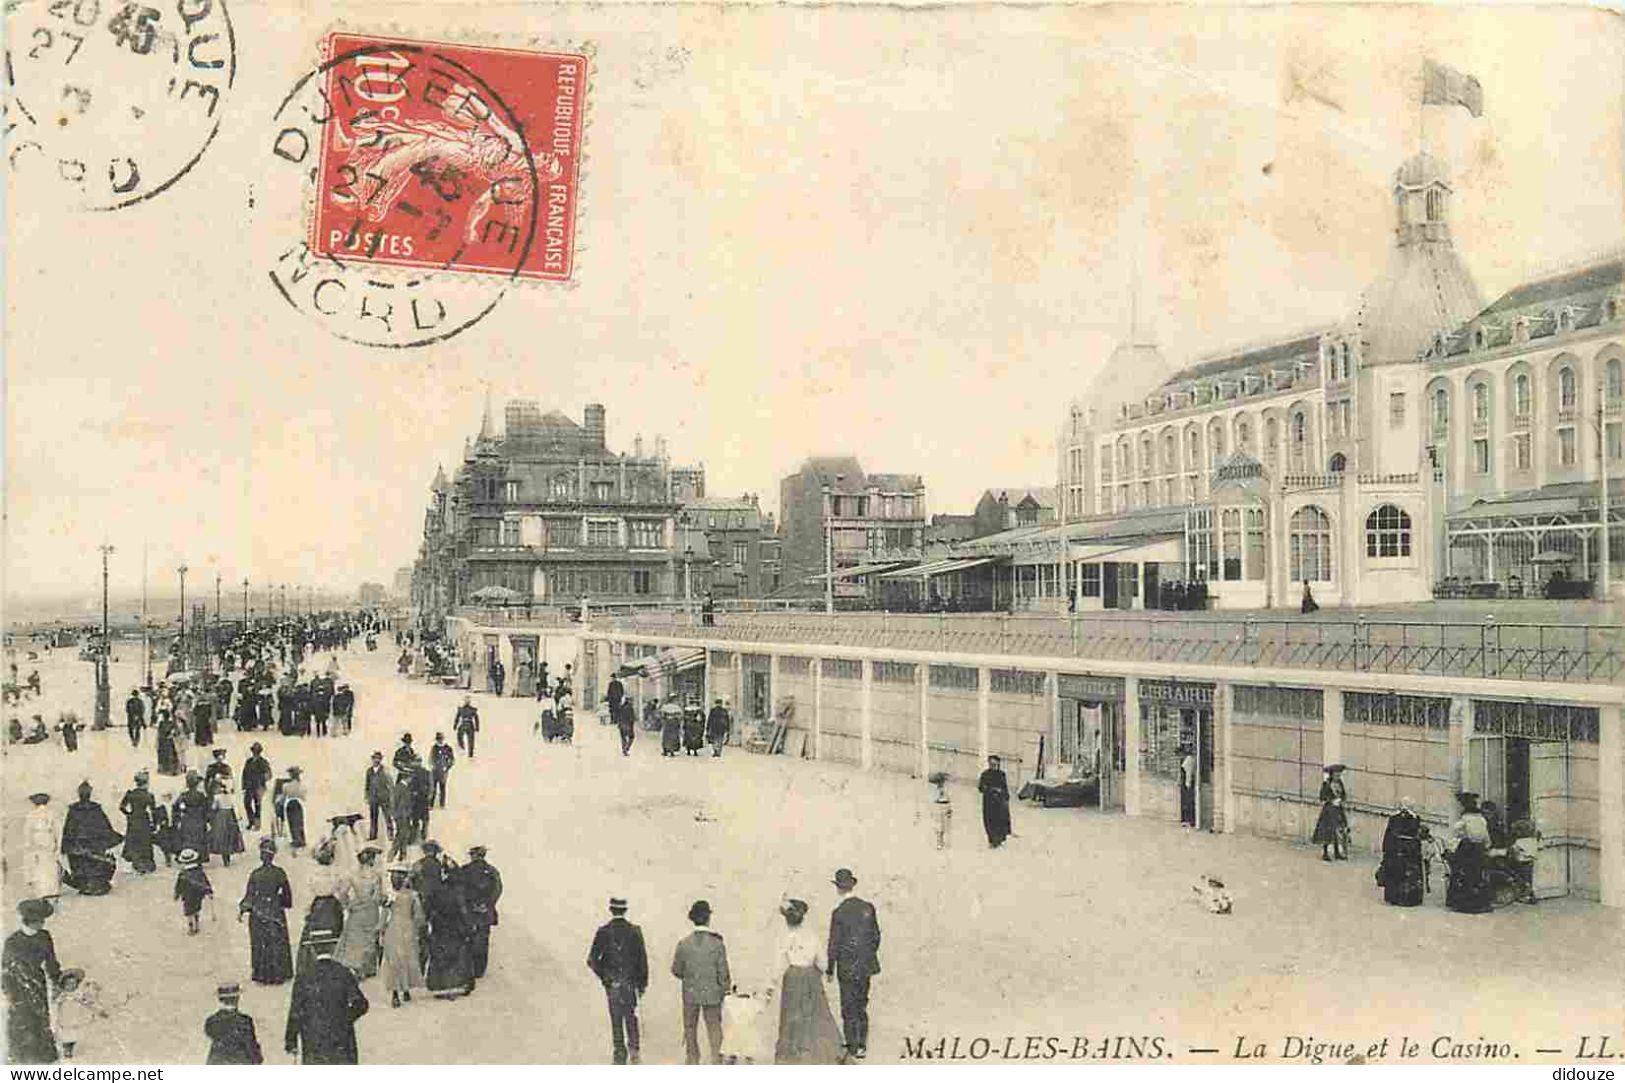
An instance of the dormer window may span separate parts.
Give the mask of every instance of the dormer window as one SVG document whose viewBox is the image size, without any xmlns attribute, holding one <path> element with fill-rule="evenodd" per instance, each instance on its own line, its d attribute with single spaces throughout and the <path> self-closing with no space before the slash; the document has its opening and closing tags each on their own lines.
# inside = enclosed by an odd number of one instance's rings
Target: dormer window
<svg viewBox="0 0 1625 1083">
<path fill-rule="evenodd" d="M 1527 318 L 1520 317 L 1515 323 L 1513 333 L 1514 341 L 1520 343 L 1527 342 L 1529 337 L 1529 326 Z"/>
<path fill-rule="evenodd" d="M 1571 310 L 1565 308 L 1559 311 L 1558 322 L 1559 330 L 1565 332 L 1571 329 L 1572 323 L 1572 317 Z"/>
<path fill-rule="evenodd" d="M 1618 301 L 1614 299 L 1610 299 L 1606 305 L 1606 320 L 1613 321 L 1617 319 L 1619 310 Z"/>
<path fill-rule="evenodd" d="M 1484 349 L 1485 343 L 1485 336 L 1484 332 L 1481 328 L 1474 331 L 1474 348 L 1480 350 Z"/>
</svg>

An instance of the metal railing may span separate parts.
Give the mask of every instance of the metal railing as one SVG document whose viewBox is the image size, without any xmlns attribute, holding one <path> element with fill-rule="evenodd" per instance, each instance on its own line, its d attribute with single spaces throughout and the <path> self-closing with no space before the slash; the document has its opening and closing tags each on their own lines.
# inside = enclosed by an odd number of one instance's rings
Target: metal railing
<svg viewBox="0 0 1625 1083">
<path fill-rule="evenodd" d="M 698 632 L 707 639 L 969 653 L 1113 659 L 1588 683 L 1618 683 L 1625 674 L 1625 630 L 1618 625 L 1415 622 L 1387 620 L 1206 619 L 1157 616 L 1080 615 L 1066 618 L 1041 615 L 763 612 L 716 612 L 713 625 L 703 626 L 699 616 L 679 609 L 593 614 L 588 624 L 597 631 Z"/>
</svg>

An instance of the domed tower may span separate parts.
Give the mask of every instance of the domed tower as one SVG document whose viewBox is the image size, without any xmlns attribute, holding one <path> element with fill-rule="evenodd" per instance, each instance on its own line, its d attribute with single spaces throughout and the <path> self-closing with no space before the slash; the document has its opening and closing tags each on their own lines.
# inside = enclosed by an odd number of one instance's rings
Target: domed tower
<svg viewBox="0 0 1625 1083">
<path fill-rule="evenodd" d="M 1423 453 L 1420 421 L 1426 370 L 1423 356 L 1439 336 L 1454 331 L 1484 308 L 1484 298 L 1453 245 L 1450 222 L 1452 187 L 1444 164 L 1424 151 L 1407 159 L 1393 176 L 1392 193 L 1395 218 L 1395 244 L 1384 272 L 1365 292 L 1354 316 L 1335 336 L 1348 348 L 1352 363 L 1344 377 L 1353 380 L 1358 420 L 1354 451 L 1358 470 L 1379 473 L 1416 473 Z"/>
<path fill-rule="evenodd" d="M 1059 478 L 1058 497 L 1063 521 L 1103 512 L 1098 497 L 1099 478 L 1098 445 L 1101 437 L 1115 425 L 1125 404 L 1142 403 L 1148 395 L 1173 376 L 1173 371 L 1152 338 L 1132 320 L 1128 339 L 1117 346 L 1084 395 L 1072 400 L 1062 424 L 1057 449 L 1059 457 Z"/>
</svg>

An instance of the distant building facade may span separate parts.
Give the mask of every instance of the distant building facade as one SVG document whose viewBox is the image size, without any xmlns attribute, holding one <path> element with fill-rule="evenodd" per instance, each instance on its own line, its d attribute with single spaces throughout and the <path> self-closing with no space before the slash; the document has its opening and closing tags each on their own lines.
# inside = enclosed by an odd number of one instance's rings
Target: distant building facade
<svg viewBox="0 0 1625 1083">
<path fill-rule="evenodd" d="M 387 598 L 386 588 L 381 584 L 372 582 L 362 583 L 357 592 L 357 603 L 363 607 L 375 607 L 383 605 Z"/>
<path fill-rule="evenodd" d="M 1321 605 L 1364 605 L 1421 600 L 1443 593 L 1526 594 L 1549 588 L 1549 580 L 1595 581 L 1600 547 L 1599 478 L 1625 468 L 1621 412 L 1625 289 L 1618 255 L 1521 284 L 1487 306 L 1452 245 L 1449 177 L 1435 158 L 1418 153 L 1394 176 L 1395 244 L 1389 265 L 1345 320 L 1284 338 L 1210 355 L 1175 373 L 1138 327 L 1063 421 L 1057 447 L 1061 524 L 1045 529 L 1020 528 L 978 546 L 999 557 L 1016 608 L 1121 608 L 1170 605 L 1197 595 L 1216 609 L 1298 606 L 1306 585 Z M 1618 581 L 1625 551 L 1617 478 L 1609 514 L 1612 579 Z"/>
<path fill-rule="evenodd" d="M 993 488 L 984 491 L 976 506 L 973 516 L 976 536 L 983 536 L 1014 528 L 1047 525 L 1056 521 L 1056 489 L 1052 487 Z"/>
<path fill-rule="evenodd" d="M 936 513 L 932 515 L 926 528 L 924 538 L 926 547 L 941 545 L 950 545 L 975 538 L 978 534 L 977 517 L 973 514 Z"/>
<path fill-rule="evenodd" d="M 504 432 L 494 432 L 488 408 L 477 437 L 466 445 L 462 462 L 451 477 L 436 471 L 412 584 L 412 601 L 423 620 L 433 624 L 456 607 L 495 599 L 505 604 L 574 604 L 584 597 L 596 603 L 647 601 L 681 596 L 681 545 L 676 535 L 679 504 L 671 498 L 673 466 L 662 455 L 643 457 L 614 452 L 608 447 L 605 408 L 597 403 L 586 406 L 581 425 L 555 410 L 544 414 L 533 401 L 513 401 L 506 406 Z M 686 475 L 704 477 L 699 468 L 685 468 Z"/>
<path fill-rule="evenodd" d="M 852 581 L 862 577 L 854 571 L 867 566 L 918 560 L 922 553 L 927 520 L 925 484 L 918 474 L 866 473 L 856 457 L 809 457 L 797 471 L 781 480 L 780 507 L 784 586 L 801 585 L 813 577 L 825 574 L 826 530 L 831 544 L 839 594 L 860 596 L 864 591 Z"/>
<path fill-rule="evenodd" d="M 765 538 L 773 533 L 772 517 L 763 515 L 757 494 L 748 493 L 736 498 L 713 497 L 696 499 L 685 504 L 680 513 L 680 523 L 686 519 L 689 528 L 704 535 L 709 553 L 709 592 L 716 598 L 758 598 L 771 591 L 765 585 L 763 557 Z"/>
</svg>

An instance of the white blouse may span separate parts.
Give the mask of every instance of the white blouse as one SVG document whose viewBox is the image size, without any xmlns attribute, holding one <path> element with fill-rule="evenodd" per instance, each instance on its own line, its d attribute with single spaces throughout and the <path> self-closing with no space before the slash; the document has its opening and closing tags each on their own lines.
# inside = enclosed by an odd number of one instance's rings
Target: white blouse
<svg viewBox="0 0 1625 1083">
<path fill-rule="evenodd" d="M 779 983 L 785 970 L 790 966 L 804 967 L 813 966 L 821 972 L 827 970 L 824 945 L 821 937 L 805 923 L 799 926 L 787 929 L 778 949 L 770 982 L 775 988 Z"/>
</svg>

